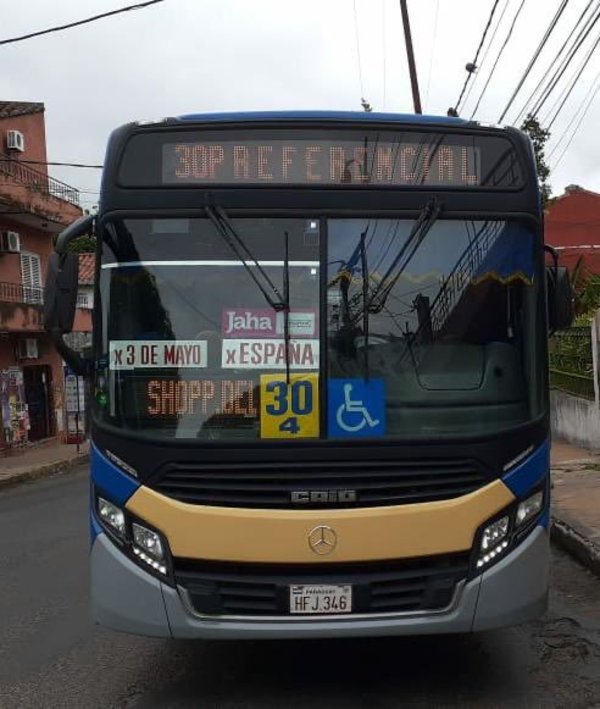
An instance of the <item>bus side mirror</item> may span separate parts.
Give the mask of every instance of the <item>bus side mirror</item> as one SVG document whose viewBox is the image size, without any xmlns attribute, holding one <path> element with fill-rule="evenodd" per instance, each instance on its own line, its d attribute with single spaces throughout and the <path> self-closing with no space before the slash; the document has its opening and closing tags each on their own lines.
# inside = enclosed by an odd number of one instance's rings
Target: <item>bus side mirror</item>
<svg viewBox="0 0 600 709">
<path fill-rule="evenodd" d="M 72 331 L 76 307 L 78 288 L 78 254 L 69 252 L 61 254 L 52 253 L 49 260 L 44 297 L 44 326 L 47 331 L 59 334 L 68 333 Z"/>
<path fill-rule="evenodd" d="M 44 297 L 44 327 L 50 335 L 55 346 L 62 357 L 75 373 L 84 376 L 90 374 L 92 367 L 92 359 L 81 355 L 66 344 L 62 336 L 72 331 L 75 315 L 78 291 L 78 275 L 79 259 L 77 253 L 66 251 L 69 244 L 73 239 L 93 232 L 94 220 L 92 216 L 85 216 L 80 218 L 61 232 L 56 242 L 55 251 L 50 257 L 48 267 Z"/>
<path fill-rule="evenodd" d="M 547 276 L 547 286 L 548 308 L 549 329 L 550 335 L 556 331 L 569 328 L 573 320 L 573 294 L 568 270 L 564 267 L 560 267 L 548 266 L 546 270 Z"/>
</svg>

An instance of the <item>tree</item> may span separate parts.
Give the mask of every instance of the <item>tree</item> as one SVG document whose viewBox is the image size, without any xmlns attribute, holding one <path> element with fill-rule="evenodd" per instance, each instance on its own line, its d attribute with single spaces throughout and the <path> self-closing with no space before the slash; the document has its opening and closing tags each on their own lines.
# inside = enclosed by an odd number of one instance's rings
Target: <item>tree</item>
<svg viewBox="0 0 600 709">
<path fill-rule="evenodd" d="M 548 181 L 550 173 L 550 169 L 546 162 L 545 151 L 546 144 L 551 134 L 549 130 L 542 128 L 537 117 L 531 114 L 528 114 L 521 126 L 521 130 L 528 134 L 532 142 L 534 151 L 543 207 L 545 208 L 549 202 L 551 191 L 551 187 Z"/>
</svg>

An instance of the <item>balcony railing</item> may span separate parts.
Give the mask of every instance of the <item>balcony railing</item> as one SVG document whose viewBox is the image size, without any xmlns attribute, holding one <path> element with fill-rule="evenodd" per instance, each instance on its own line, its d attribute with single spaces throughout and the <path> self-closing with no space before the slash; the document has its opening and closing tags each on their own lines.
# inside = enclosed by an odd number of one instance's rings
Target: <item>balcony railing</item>
<svg viewBox="0 0 600 709">
<path fill-rule="evenodd" d="M 80 206 L 80 195 L 78 190 L 66 184 L 13 159 L 8 155 L 0 152 L 0 177 L 11 179 L 26 186 L 33 191 L 38 193 L 43 196 L 50 196 L 60 199 L 76 206 Z"/>
<path fill-rule="evenodd" d="M 0 303 L 3 302 L 22 304 L 41 305 L 44 303 L 44 289 L 40 287 L 25 286 L 19 284 L 0 282 Z"/>
</svg>

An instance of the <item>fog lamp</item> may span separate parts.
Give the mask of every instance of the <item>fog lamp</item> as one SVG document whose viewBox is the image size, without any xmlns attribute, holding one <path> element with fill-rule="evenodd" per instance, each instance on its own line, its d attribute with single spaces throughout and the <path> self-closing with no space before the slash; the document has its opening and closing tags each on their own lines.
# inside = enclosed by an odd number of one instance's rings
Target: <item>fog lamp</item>
<svg viewBox="0 0 600 709">
<path fill-rule="evenodd" d="M 542 508 L 544 495 L 543 496 L 543 491 L 540 490 L 519 504 L 516 515 L 516 522 L 517 526 L 520 526 L 531 519 L 540 512 Z"/>
<path fill-rule="evenodd" d="M 505 516 L 490 524 L 484 529 L 481 537 L 480 552 L 476 568 L 480 568 L 492 561 L 497 555 L 502 553 L 508 546 L 508 541 L 507 537 L 509 529 L 509 517 Z"/>
<path fill-rule="evenodd" d="M 163 574 L 167 573 L 164 550 L 160 537 L 157 533 L 137 523 L 133 523 L 132 528 L 134 545 L 133 552 L 136 556 L 154 569 Z"/>
<path fill-rule="evenodd" d="M 98 514 L 101 520 L 105 523 L 120 536 L 124 538 L 125 532 L 125 519 L 123 511 L 117 506 L 103 498 L 99 497 L 98 500 Z"/>
</svg>

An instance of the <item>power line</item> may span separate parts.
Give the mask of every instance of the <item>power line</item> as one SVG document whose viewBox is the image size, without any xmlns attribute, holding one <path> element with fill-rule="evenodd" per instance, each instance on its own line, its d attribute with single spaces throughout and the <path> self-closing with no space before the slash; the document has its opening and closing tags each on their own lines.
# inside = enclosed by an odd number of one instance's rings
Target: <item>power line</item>
<svg viewBox="0 0 600 709">
<path fill-rule="evenodd" d="M 353 0 L 353 15 L 354 21 L 355 39 L 357 60 L 358 70 L 360 89 L 361 100 L 364 101 L 364 90 L 361 58 L 359 33 L 356 0 Z"/>
<path fill-rule="evenodd" d="M 513 122 L 513 126 L 518 123 L 528 110 L 528 108 L 534 101 L 539 92 L 542 88 L 554 66 L 558 63 L 565 49 L 579 26 L 583 21 L 589 9 L 596 0 L 589 0 L 589 1 L 572 28 L 564 42 L 551 62 L 548 68 L 543 74 L 536 86 L 526 100 Z"/>
<path fill-rule="evenodd" d="M 479 66 L 477 69 L 474 80 L 471 82 L 465 95 L 463 105 L 466 105 L 474 88 L 478 81 L 479 76 L 481 76 L 481 71 L 485 64 L 487 57 L 494 42 L 494 40 L 503 20 L 510 3 L 510 0 L 505 0 L 504 6 L 490 38 L 490 39 L 484 52 Z"/>
<path fill-rule="evenodd" d="M 600 37 L 599 35 L 595 42 L 590 49 L 584 61 L 576 75 L 573 79 L 569 88 L 553 116 L 547 125 L 547 129 L 550 129 L 554 123 L 572 92 L 576 84 L 587 65 L 597 47 L 600 42 Z"/>
<path fill-rule="evenodd" d="M 23 160 L 17 160 L 10 158 L 0 158 L 0 162 L 7 162 L 21 164 L 26 164 L 50 166 L 59 166 L 79 168 L 90 169 L 103 169 L 104 165 L 95 165 L 78 163 L 64 162 L 49 162 L 45 161 Z"/>
<path fill-rule="evenodd" d="M 69 29 L 103 19 L 126 12 L 137 10 L 165 1 L 163 0 L 148 0 L 145 2 L 139 3 L 115 10 L 89 17 L 85 19 L 35 32 L 20 36 L 3 40 L 0 40 L 0 46 L 6 45 L 49 34 Z"/>
<path fill-rule="evenodd" d="M 494 14 L 499 3 L 499 0 L 494 0 L 494 2 L 487 23 L 485 27 L 473 62 L 466 65 L 466 69 L 468 73 L 458 99 L 454 107 L 449 109 L 448 114 L 451 115 L 458 115 L 458 111 L 466 89 L 474 71 L 477 67 L 478 58 L 491 24 Z"/>
<path fill-rule="evenodd" d="M 566 144 L 552 168 L 554 170 L 561 161 L 579 129 L 595 97 L 600 89 L 600 73 L 598 73 L 591 85 L 586 95 L 573 115 L 573 117 L 552 149 L 547 157 L 551 158 L 558 148 L 566 136 L 569 130 L 577 118 L 579 113 L 581 112 L 579 119 Z"/>
<path fill-rule="evenodd" d="M 569 1 L 570 0 L 562 0 L 560 5 L 550 23 L 547 29 L 524 72 L 508 102 L 497 122 L 501 123 L 514 101 L 518 93 L 521 89 L 525 81 L 536 62 L 540 54 L 553 31 Z"/>
<path fill-rule="evenodd" d="M 382 42 L 383 60 L 382 58 L 383 66 L 383 108 L 386 109 L 387 100 L 386 99 L 387 71 L 387 48 L 386 25 L 386 0 L 382 0 Z"/>
<path fill-rule="evenodd" d="M 505 39 L 501 46 L 495 61 L 489 75 L 478 99 L 471 115 L 472 120 L 480 104 L 482 99 L 494 74 L 495 70 L 510 39 L 526 0 L 521 0 L 519 7 L 518 7 Z"/>
<path fill-rule="evenodd" d="M 564 59 L 562 68 L 555 73 L 545 91 L 540 98 L 534 108 L 533 113 L 535 116 L 539 113 L 567 69 L 569 65 L 577 53 L 591 31 L 600 18 L 600 10 L 596 15 L 588 20 L 587 24 L 580 32 L 576 38 L 566 58 Z"/>
<path fill-rule="evenodd" d="M 439 10 L 440 0 L 436 0 L 436 7 L 435 12 L 433 32 L 432 49 L 430 54 L 430 58 L 426 88 L 425 99 L 425 104 L 428 104 L 429 93 L 432 71 L 433 63 L 435 54 L 437 34 Z"/>
<path fill-rule="evenodd" d="M 579 120 L 568 141 L 556 162 L 551 169 L 555 170 L 559 164 L 566 153 L 584 119 L 593 101 L 597 94 L 600 89 L 600 83 L 598 83 Z"/>
</svg>

